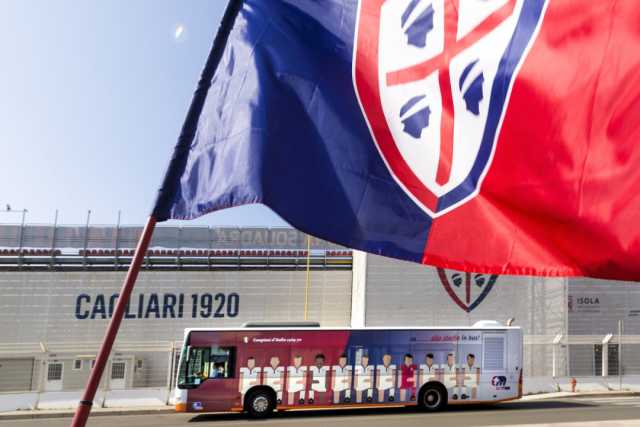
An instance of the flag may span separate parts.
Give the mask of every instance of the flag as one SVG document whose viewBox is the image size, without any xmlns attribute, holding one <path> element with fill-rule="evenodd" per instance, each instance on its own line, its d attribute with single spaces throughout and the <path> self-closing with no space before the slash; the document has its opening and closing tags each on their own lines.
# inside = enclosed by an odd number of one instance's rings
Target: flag
<svg viewBox="0 0 640 427">
<path fill-rule="evenodd" d="M 571 1 L 567 0 L 231 0 L 203 72 L 152 214 L 159 220 L 192 219 L 212 211 L 252 203 L 264 203 L 296 228 L 315 236 L 353 248 L 400 259 L 479 273 L 593 277 L 640 280 L 640 23 L 640 10 L 636 0 Z"/>
</svg>

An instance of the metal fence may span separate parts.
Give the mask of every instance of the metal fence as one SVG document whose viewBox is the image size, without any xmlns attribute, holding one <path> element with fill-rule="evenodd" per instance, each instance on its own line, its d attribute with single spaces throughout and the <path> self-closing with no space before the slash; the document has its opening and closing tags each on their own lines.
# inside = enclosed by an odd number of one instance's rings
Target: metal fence
<svg viewBox="0 0 640 427">
<path fill-rule="evenodd" d="M 92 368 L 99 346 L 98 342 L 77 344 L 24 343 L 19 345 L 0 344 L 0 411 L 8 405 L 20 395 L 32 398 L 28 406 L 32 409 L 43 409 L 51 406 L 50 397 L 55 396 L 57 400 L 56 406 L 66 406 L 60 400 L 60 396 L 71 395 L 83 389 Z M 147 400 L 151 395 L 153 404 L 167 404 L 173 387 L 181 342 L 168 342 L 144 343 L 119 343 L 112 353 L 101 381 L 96 405 L 105 406 L 107 395 L 119 394 L 125 397 L 139 396 L 141 392 L 146 392 Z M 66 405 L 73 406 L 74 396 Z M 20 408 L 20 404 L 15 404 L 15 409 Z"/>
<path fill-rule="evenodd" d="M 161 226 L 156 228 L 151 243 L 143 262 L 143 268 L 161 270 L 181 269 L 196 270 L 247 269 L 351 268 L 351 250 L 308 235 L 291 228 L 188 227 Z M 92 226 L 24 225 L 0 225 L 0 271 L 27 270 L 31 271 L 126 270 L 133 258 L 135 246 L 142 230 L 140 226 Z"/>
<path fill-rule="evenodd" d="M 342 249 L 337 245 L 311 236 L 289 227 L 254 227 L 156 226 L 150 245 L 151 249 L 278 249 L 306 249 L 309 243 L 312 250 Z M 0 225 L 0 248 L 15 249 L 58 249 L 62 253 L 76 253 L 80 250 L 95 249 L 134 249 L 142 231 L 142 226 L 114 225 L 87 225 L 83 226 L 71 225 L 40 225 L 36 224 L 18 225 Z"/>
</svg>

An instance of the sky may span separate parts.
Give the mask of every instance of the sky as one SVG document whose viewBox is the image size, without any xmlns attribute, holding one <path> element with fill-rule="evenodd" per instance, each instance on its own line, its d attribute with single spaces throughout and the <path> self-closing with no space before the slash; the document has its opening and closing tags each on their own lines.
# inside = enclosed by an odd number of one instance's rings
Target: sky
<svg viewBox="0 0 640 427">
<path fill-rule="evenodd" d="M 91 209 L 91 224 L 114 224 L 120 210 L 122 224 L 142 224 L 149 214 L 197 82 L 226 5 L 226 0 L 0 0 L 0 196 L 0 210 L 10 203 L 12 209 L 28 209 L 26 223 L 51 223 L 59 209 L 59 224 L 84 224 Z M 281 226 L 287 224 L 265 206 L 255 205 L 218 211 L 191 222 L 171 222 L 175 224 Z M 20 222 L 19 213 L 0 213 L 0 223 Z"/>
</svg>

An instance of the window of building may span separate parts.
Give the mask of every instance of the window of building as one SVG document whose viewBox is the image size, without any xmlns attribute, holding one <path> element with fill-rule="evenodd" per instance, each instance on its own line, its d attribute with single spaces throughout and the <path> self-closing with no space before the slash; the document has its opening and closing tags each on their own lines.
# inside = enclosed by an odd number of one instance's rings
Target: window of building
<svg viewBox="0 0 640 427">
<path fill-rule="evenodd" d="M 73 370 L 81 370 L 82 368 L 82 360 L 80 359 L 76 359 L 74 360 L 73 361 Z"/>
<path fill-rule="evenodd" d="M 62 379 L 62 375 L 63 365 L 62 363 L 57 362 L 55 363 L 50 363 L 48 364 L 47 375 L 47 380 L 50 381 L 58 381 Z"/>
<path fill-rule="evenodd" d="M 608 344 L 608 376 L 617 376 L 618 374 L 619 361 L 618 352 L 618 344 Z M 602 374 L 603 344 L 594 344 L 594 371 L 596 376 L 601 376 Z"/>
<path fill-rule="evenodd" d="M 114 380 L 123 380 L 125 377 L 125 373 L 126 363 L 122 361 L 123 362 L 112 362 L 111 373 L 111 379 Z"/>
</svg>

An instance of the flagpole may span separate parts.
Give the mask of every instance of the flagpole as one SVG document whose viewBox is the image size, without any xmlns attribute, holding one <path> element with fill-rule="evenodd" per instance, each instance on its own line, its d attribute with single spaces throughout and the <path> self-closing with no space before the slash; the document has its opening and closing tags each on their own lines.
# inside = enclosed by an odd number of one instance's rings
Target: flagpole
<svg viewBox="0 0 640 427">
<path fill-rule="evenodd" d="M 305 291 L 304 298 L 304 320 L 307 321 L 308 319 L 308 299 L 310 283 L 310 258 L 311 242 L 310 237 L 311 236 L 307 235 L 307 248 L 306 271 Z"/>
<path fill-rule="evenodd" d="M 82 398 L 79 403 L 70 427 L 84 427 L 88 419 L 96 392 L 114 343 L 121 322 L 128 303 L 153 233 L 156 223 L 156 218 L 150 215 L 143 230 L 117 300 L 116 306 L 108 326 L 93 368 L 90 373 L 90 376 L 85 388 Z"/>
</svg>

